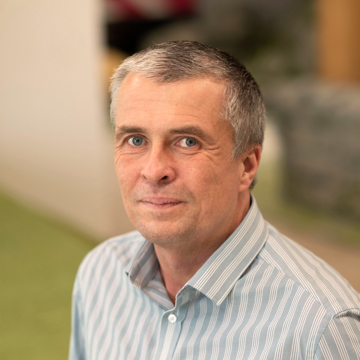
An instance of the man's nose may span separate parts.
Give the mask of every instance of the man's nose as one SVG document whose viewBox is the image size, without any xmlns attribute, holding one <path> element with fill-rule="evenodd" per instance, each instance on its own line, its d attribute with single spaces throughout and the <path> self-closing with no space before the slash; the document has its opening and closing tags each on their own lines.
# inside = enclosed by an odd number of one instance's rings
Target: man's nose
<svg viewBox="0 0 360 360">
<path fill-rule="evenodd" d="M 170 151 L 161 147 L 152 147 L 148 153 L 148 156 L 144 159 L 145 163 L 141 171 L 141 175 L 150 182 L 155 183 L 168 183 L 174 180 L 176 175 L 174 164 L 174 160 L 172 155 Z"/>
</svg>

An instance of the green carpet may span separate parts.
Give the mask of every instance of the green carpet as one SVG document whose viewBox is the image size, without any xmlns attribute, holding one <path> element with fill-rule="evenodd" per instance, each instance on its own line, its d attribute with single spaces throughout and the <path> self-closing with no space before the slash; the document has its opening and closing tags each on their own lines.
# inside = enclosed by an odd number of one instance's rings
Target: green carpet
<svg viewBox="0 0 360 360">
<path fill-rule="evenodd" d="M 74 280 L 78 266 L 85 255 L 95 244 L 94 240 L 78 234 L 74 231 L 36 214 L 4 196 L 0 194 L 0 300 L 1 319 L 0 324 L 0 359 L 13 360 L 36 360 L 54 360 L 67 358 L 70 334 L 71 294 Z"/>
</svg>

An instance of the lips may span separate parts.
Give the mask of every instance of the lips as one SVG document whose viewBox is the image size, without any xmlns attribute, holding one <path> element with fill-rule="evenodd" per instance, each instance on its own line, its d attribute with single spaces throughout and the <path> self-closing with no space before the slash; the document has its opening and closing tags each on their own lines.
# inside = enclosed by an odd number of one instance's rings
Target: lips
<svg viewBox="0 0 360 360">
<path fill-rule="evenodd" d="M 144 197 L 146 198 L 142 198 L 139 202 L 150 205 L 161 206 L 167 206 L 176 205 L 181 203 L 184 202 L 180 200 L 175 198 L 167 197 Z"/>
</svg>

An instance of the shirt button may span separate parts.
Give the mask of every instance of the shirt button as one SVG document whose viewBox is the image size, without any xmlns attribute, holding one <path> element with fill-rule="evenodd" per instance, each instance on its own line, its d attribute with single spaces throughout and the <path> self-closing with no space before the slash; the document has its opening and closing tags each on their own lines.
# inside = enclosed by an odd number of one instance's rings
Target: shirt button
<svg viewBox="0 0 360 360">
<path fill-rule="evenodd" d="M 171 323 L 175 323 L 177 320 L 177 316 L 173 314 L 170 314 L 168 317 L 168 321 Z"/>
</svg>

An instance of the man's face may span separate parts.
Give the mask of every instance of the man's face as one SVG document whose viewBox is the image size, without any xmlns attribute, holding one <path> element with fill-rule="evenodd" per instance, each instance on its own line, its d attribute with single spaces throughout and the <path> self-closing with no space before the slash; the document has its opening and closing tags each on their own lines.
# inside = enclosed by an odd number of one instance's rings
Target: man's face
<svg viewBox="0 0 360 360">
<path fill-rule="evenodd" d="M 209 79 L 199 78 L 170 83 L 159 83 L 130 72 L 125 79 L 120 89 L 117 104 L 115 147 L 115 165 L 125 207 L 131 221 L 147 240 L 161 246 L 190 246 L 196 242 L 197 246 L 220 240 L 224 241 L 235 229 L 241 220 L 239 213 L 239 187 L 243 166 L 241 159 L 232 160 L 233 142 L 233 127 L 221 115 L 223 101 L 224 85 Z"/>
</svg>

